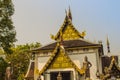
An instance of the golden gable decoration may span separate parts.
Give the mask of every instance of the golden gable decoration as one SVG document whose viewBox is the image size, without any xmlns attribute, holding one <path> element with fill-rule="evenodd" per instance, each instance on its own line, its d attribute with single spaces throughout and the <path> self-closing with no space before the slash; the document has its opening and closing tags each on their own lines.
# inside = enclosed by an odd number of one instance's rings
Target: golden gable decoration
<svg viewBox="0 0 120 80">
<path fill-rule="evenodd" d="M 87 34 L 86 33 L 84 30 L 81 34 L 77 29 L 76 30 L 72 23 L 72 16 L 70 8 L 69 7 L 69 11 L 68 14 L 66 10 L 66 16 L 64 20 L 63 24 L 56 35 L 54 36 L 55 35 L 51 35 L 51 39 L 58 41 L 62 40 L 60 39 L 67 40 L 72 40 L 76 39 L 85 38 L 83 37 Z"/>
</svg>

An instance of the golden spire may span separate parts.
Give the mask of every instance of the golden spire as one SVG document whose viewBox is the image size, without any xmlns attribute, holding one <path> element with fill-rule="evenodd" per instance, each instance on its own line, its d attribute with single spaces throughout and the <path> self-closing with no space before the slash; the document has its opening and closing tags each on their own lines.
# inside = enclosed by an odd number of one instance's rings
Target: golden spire
<svg viewBox="0 0 120 80">
<path fill-rule="evenodd" d="M 108 35 L 107 38 L 107 48 L 109 54 L 110 52 L 110 44 L 108 39 Z"/>
<path fill-rule="evenodd" d="M 71 19 L 72 22 L 72 15 L 71 10 L 69 5 L 68 16 L 68 18 Z"/>
</svg>

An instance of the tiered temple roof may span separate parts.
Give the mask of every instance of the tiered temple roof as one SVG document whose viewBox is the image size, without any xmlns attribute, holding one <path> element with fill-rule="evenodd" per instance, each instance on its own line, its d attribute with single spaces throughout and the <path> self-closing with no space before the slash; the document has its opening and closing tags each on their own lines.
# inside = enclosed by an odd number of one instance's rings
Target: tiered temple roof
<svg viewBox="0 0 120 80">
<path fill-rule="evenodd" d="M 91 48 L 102 48 L 102 45 L 101 44 L 97 44 L 84 40 L 85 35 L 85 31 L 84 31 L 81 33 L 73 26 L 72 21 L 72 15 L 70 9 L 69 7 L 69 12 L 67 13 L 66 11 L 66 14 L 63 24 L 56 35 L 54 36 L 55 35 L 51 35 L 51 37 L 54 41 L 55 39 L 55 42 L 42 47 L 37 49 L 31 50 L 36 54 L 38 50 L 38 53 L 40 53 L 40 51 L 50 51 L 52 52 L 50 58 L 42 69 L 42 70 L 39 71 L 39 75 L 42 75 L 47 69 L 56 68 L 74 68 L 77 72 L 78 70 L 79 74 L 84 74 L 84 70 L 79 68 L 69 57 L 66 51 L 68 50 L 75 49 Z M 65 46 L 63 48 L 61 45 L 61 44 Z M 63 61 L 64 59 L 64 63 Z"/>
<path fill-rule="evenodd" d="M 69 49 L 80 48 L 85 48 L 90 47 L 88 48 L 92 47 L 90 48 L 98 47 L 102 47 L 100 46 L 102 45 L 93 43 L 80 39 L 76 39 L 74 40 L 66 40 L 62 41 L 62 45 L 63 44 L 65 49 Z M 34 51 L 38 51 L 41 50 L 39 51 L 48 50 L 54 50 L 55 46 L 56 48 L 57 42 L 55 42 L 50 44 L 49 44 L 40 48 L 33 50 Z"/>
<path fill-rule="evenodd" d="M 54 41 L 55 39 L 55 42 L 42 47 L 38 49 L 32 50 L 34 51 L 49 50 L 54 50 L 55 46 L 56 46 L 57 42 L 62 41 L 63 41 L 63 42 L 65 49 L 71 48 L 75 48 L 78 47 L 76 48 L 80 47 L 78 48 L 89 47 L 101 47 L 101 45 L 99 44 L 97 44 L 84 40 L 85 35 L 86 35 L 85 31 L 84 31 L 81 33 L 73 26 L 72 21 L 72 15 L 69 7 L 69 12 L 67 13 L 66 11 L 66 16 L 62 26 L 61 26 L 59 30 L 55 36 L 53 35 L 51 35 L 51 37 Z"/>
</svg>

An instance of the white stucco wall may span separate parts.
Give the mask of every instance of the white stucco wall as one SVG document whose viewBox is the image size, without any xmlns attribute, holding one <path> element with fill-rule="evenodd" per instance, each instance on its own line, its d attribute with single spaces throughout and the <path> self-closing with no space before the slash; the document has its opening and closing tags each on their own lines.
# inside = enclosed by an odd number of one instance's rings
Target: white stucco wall
<svg viewBox="0 0 120 80">
<path fill-rule="evenodd" d="M 83 65 L 84 57 L 87 56 L 89 61 L 91 62 L 92 66 L 90 69 L 91 79 L 93 79 L 94 80 L 96 77 L 97 66 L 96 57 L 96 53 L 84 53 L 84 54 L 70 55 L 69 56 L 73 61 L 73 63 L 74 61 L 76 65 L 81 68 Z"/>
<path fill-rule="evenodd" d="M 37 68 L 37 70 L 41 71 L 41 70 L 44 66 L 48 60 L 50 56 L 39 56 L 39 54 L 37 54 L 35 60 L 35 71 Z M 38 80 L 37 79 L 39 75 L 40 74 L 35 74 L 34 76 L 34 80 Z M 35 73 L 36 73 L 37 72 L 35 72 Z"/>
<path fill-rule="evenodd" d="M 48 56 L 46 57 L 38 57 L 38 67 L 39 71 L 42 69 L 49 59 L 51 57 Z"/>
<path fill-rule="evenodd" d="M 97 52 L 96 50 L 92 50 L 92 53 L 91 51 L 89 52 L 90 51 L 86 52 L 81 51 L 77 52 L 77 54 L 72 53 L 74 54 L 69 53 L 71 54 L 69 54 L 68 52 L 69 56 L 74 63 L 80 68 L 83 66 L 84 57 L 87 56 L 89 61 L 91 62 L 92 66 L 90 69 L 91 79 L 94 80 L 96 79 L 97 66 L 97 62 L 96 58 L 97 60 L 96 56 Z M 37 67 L 39 70 L 40 71 L 44 66 L 48 60 L 49 60 L 50 56 L 37 56 Z M 82 52 L 82 53 L 81 54 L 81 52 Z"/>
</svg>

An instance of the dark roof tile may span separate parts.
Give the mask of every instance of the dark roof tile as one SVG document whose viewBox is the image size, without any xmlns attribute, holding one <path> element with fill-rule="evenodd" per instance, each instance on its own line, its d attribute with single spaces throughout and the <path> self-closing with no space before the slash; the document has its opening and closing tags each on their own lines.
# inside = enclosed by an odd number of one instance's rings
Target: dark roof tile
<svg viewBox="0 0 120 80">
<path fill-rule="evenodd" d="M 79 40 L 69 40 L 63 41 L 63 43 L 61 44 L 63 44 L 65 48 L 69 48 L 82 47 L 95 46 L 100 46 L 100 44 L 96 44 L 92 43 L 82 40 L 78 39 Z M 57 43 L 58 42 L 54 42 L 54 43 L 49 44 L 40 48 L 34 50 L 32 51 L 43 50 L 52 50 L 56 47 Z"/>
</svg>

